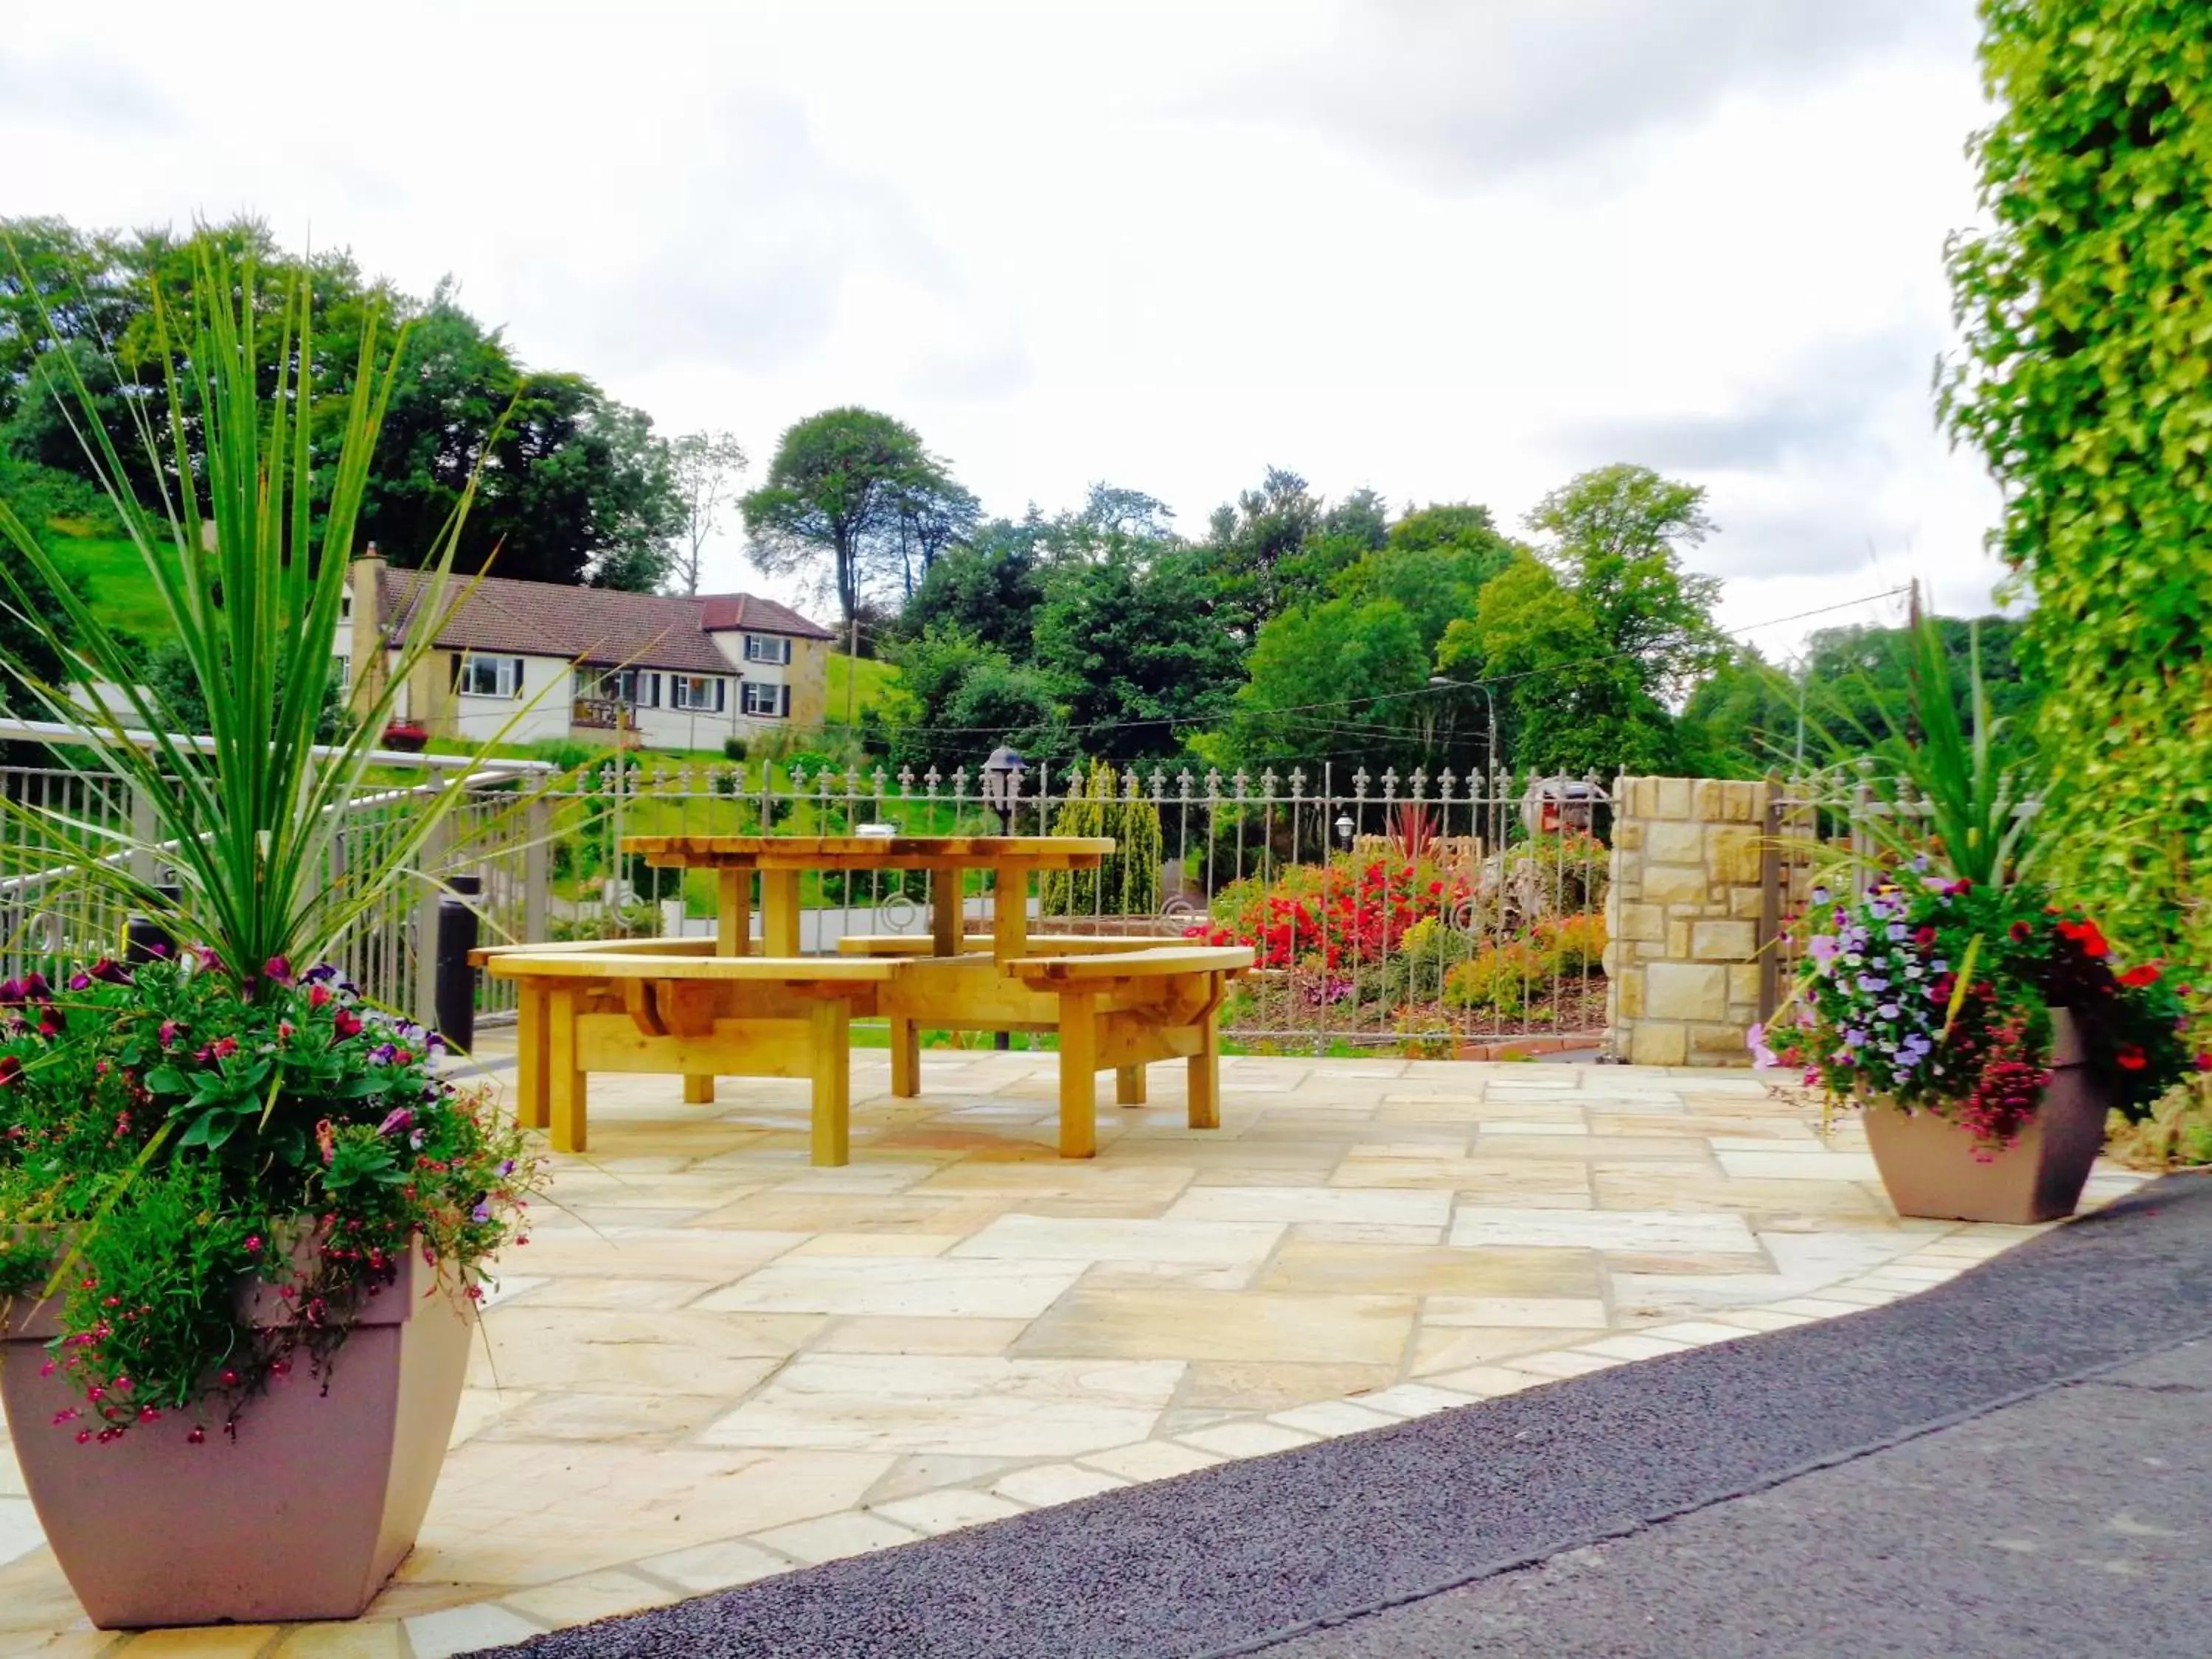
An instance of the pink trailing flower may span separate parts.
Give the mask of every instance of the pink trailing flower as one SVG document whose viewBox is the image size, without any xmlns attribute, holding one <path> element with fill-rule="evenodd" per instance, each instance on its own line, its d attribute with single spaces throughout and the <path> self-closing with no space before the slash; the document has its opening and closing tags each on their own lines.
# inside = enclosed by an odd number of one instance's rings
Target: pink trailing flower
<svg viewBox="0 0 2212 1659">
<path fill-rule="evenodd" d="M 263 973 L 266 978 L 280 985 L 290 985 L 295 979 L 289 959 L 281 955 L 270 957 L 264 965 Z"/>
<path fill-rule="evenodd" d="M 389 1136 L 409 1129 L 414 1122 L 414 1115 L 410 1108 L 398 1107 L 390 1112 L 380 1125 L 377 1132 L 380 1136 Z"/>
</svg>

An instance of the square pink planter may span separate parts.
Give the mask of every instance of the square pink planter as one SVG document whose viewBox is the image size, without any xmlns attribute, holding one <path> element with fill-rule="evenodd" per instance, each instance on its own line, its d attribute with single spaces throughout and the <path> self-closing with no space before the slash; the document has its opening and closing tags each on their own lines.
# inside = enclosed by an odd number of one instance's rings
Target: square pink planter
<svg viewBox="0 0 2212 1659">
<path fill-rule="evenodd" d="M 186 1443 L 194 1419 L 180 1414 L 137 1426 L 111 1445 L 76 1443 L 77 1423 L 53 1425 L 55 1413 L 81 1401 L 61 1373 L 41 1377 L 45 1342 L 57 1333 L 51 1305 L 0 1302 L 0 1396 L 33 1506 L 64 1571 L 93 1622 L 101 1629 L 347 1619 L 361 1614 L 411 1548 L 428 1504 L 455 1419 L 475 1322 L 411 1251 L 395 1285 L 373 1299 L 333 1360 L 327 1394 L 302 1361 L 242 1411 L 234 1443 L 211 1422 L 204 1444 Z"/>
</svg>

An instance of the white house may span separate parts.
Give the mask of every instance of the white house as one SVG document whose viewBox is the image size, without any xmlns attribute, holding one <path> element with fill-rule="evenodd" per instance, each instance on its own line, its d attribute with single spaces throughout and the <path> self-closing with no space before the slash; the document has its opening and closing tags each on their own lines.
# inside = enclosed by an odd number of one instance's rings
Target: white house
<svg viewBox="0 0 2212 1659">
<path fill-rule="evenodd" d="M 428 584 L 421 572 L 392 568 L 372 550 L 351 568 L 345 624 L 341 629 L 349 684 L 356 701 L 376 695 L 392 669 L 399 644 L 417 627 L 435 625 L 435 637 L 397 696 L 393 719 L 423 726 L 433 738 L 519 741 L 574 738 L 655 748 L 708 749 L 779 728 L 818 729 L 825 716 L 827 664 L 831 632 L 776 602 L 743 593 L 672 597 L 510 580 L 449 578 L 435 618 L 419 615 Z"/>
</svg>

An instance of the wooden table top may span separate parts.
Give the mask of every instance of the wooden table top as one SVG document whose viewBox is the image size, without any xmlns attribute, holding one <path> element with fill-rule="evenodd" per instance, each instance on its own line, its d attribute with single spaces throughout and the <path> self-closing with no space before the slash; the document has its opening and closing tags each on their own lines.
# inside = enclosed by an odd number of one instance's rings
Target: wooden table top
<svg viewBox="0 0 2212 1659">
<path fill-rule="evenodd" d="M 1013 864 L 1031 869 L 1079 870 L 1097 868 L 1117 845 L 1112 838 L 1075 836 L 654 836 L 623 837 L 622 851 L 642 856 L 652 867 L 811 870 L 857 869 L 946 869 Z"/>
</svg>

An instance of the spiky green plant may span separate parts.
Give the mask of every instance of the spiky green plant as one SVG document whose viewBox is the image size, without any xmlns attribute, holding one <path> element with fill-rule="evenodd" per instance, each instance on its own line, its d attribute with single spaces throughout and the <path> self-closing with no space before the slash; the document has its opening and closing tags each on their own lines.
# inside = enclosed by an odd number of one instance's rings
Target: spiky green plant
<svg viewBox="0 0 2212 1659">
<path fill-rule="evenodd" d="M 2035 827 L 2042 778 L 2033 757 L 2014 749 L 2002 723 L 1993 716 L 1982 674 L 1978 629 L 1970 629 L 1965 718 L 1961 718 L 1960 689 L 1937 619 L 1923 615 L 1905 630 L 1901 648 L 1907 693 L 1901 705 L 1866 683 L 1863 692 L 1875 711 L 1872 727 L 1843 711 L 1860 741 L 1849 743 L 1824 724 L 1820 733 L 1839 756 L 1869 750 L 1893 773 L 1873 781 L 1886 811 L 1863 817 L 1863 827 L 1882 853 L 1899 861 L 1933 849 L 1956 875 L 1984 886 L 2002 886 L 2033 875 L 2041 851 Z"/>
<path fill-rule="evenodd" d="M 48 717 L 86 730 L 88 742 L 56 746 L 62 763 L 98 785 L 125 784 L 151 809 L 155 836 L 6 802 L 6 811 L 66 831 L 89 850 L 79 878 L 212 951 L 249 996 L 272 958 L 303 964 L 323 959 L 356 923 L 403 887 L 421 883 L 423 850 L 461 792 L 427 791 L 372 852 L 333 858 L 349 805 L 362 797 L 395 695 L 439 630 L 421 625 L 402 646 L 380 695 L 351 709 L 334 743 L 316 746 L 356 528 L 405 330 L 387 337 L 372 313 L 341 407 L 317 406 L 307 274 L 271 295 L 283 323 L 274 361 L 256 359 L 256 271 L 198 238 L 188 316 L 178 318 L 156 283 L 149 294 L 155 354 L 167 396 L 166 431 L 132 410 L 157 500 L 143 501 L 70 354 L 50 354 L 64 380 L 45 386 L 71 423 L 167 615 L 207 713 L 204 738 L 178 737 L 182 723 L 161 692 L 144 685 L 134 654 L 76 591 L 21 515 L 0 501 L 0 535 L 19 558 L 0 560 L 6 598 L 65 665 L 57 684 L 15 657 L 1 663 Z M 428 555 L 420 618 L 441 618 L 453 549 L 474 481 Z M 132 871 L 150 850 L 176 872 L 178 896 L 167 898 Z M 120 689 L 125 708 L 112 711 L 93 690 L 100 680 Z"/>
</svg>

